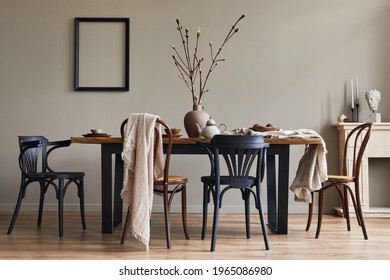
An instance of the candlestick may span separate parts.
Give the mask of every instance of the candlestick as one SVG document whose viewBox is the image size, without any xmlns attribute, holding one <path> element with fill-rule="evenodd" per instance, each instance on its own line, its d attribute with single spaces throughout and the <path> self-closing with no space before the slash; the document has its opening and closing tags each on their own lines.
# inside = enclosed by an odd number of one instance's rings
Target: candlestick
<svg viewBox="0 0 390 280">
<path fill-rule="evenodd" d="M 356 122 L 359 122 L 359 103 L 357 103 L 356 106 L 356 119 L 357 117 Z"/>
<path fill-rule="evenodd" d="M 354 122 L 354 107 L 351 107 L 351 122 Z"/>
</svg>

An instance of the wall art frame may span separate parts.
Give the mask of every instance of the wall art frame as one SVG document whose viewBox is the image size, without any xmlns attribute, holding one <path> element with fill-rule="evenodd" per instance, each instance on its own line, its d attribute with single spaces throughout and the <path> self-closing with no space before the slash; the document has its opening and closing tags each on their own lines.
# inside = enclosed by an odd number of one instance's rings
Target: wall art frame
<svg viewBox="0 0 390 280">
<path fill-rule="evenodd" d="M 129 52 L 130 22 L 129 18 L 118 18 L 76 17 L 74 23 L 74 91 L 129 91 Z"/>
</svg>

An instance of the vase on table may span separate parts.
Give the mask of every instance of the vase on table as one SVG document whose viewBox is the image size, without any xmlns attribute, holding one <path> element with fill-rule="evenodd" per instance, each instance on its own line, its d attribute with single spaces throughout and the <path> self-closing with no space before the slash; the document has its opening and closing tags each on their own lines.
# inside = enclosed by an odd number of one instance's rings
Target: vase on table
<svg viewBox="0 0 390 280">
<path fill-rule="evenodd" d="M 187 113 L 184 118 L 184 126 L 186 131 L 189 138 L 200 138 L 202 137 L 196 124 L 198 124 L 202 130 L 206 125 L 207 120 L 208 121 L 210 117 L 208 113 L 203 110 L 205 108 L 201 105 L 193 105 L 193 110 Z"/>
</svg>

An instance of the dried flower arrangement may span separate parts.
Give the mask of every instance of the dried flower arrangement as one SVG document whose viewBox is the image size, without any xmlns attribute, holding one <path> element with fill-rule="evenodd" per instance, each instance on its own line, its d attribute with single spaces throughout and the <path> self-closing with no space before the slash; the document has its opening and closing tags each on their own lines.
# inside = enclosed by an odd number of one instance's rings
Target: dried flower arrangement
<svg viewBox="0 0 390 280">
<path fill-rule="evenodd" d="M 189 28 L 185 28 L 183 33 L 183 28 L 177 18 L 176 20 L 178 32 L 179 31 L 183 46 L 184 56 L 182 57 L 174 45 L 171 46 L 176 55 L 172 55 L 175 64 L 178 69 L 180 74 L 179 78 L 183 80 L 190 91 L 192 96 L 193 105 L 201 105 L 203 94 L 209 91 L 206 87 L 206 85 L 211 73 L 218 64 L 220 62 L 225 61 L 225 59 L 219 57 L 225 45 L 240 29 L 235 26 L 245 17 L 244 13 L 233 25 L 218 50 L 216 54 L 214 54 L 212 42 L 209 42 L 211 61 L 207 74 L 203 77 L 201 65 L 205 58 L 199 58 L 198 53 L 199 39 L 201 34 L 201 30 L 199 26 L 196 35 L 196 40 L 193 54 L 190 53 Z M 200 86 L 197 88 L 196 83 Z"/>
</svg>

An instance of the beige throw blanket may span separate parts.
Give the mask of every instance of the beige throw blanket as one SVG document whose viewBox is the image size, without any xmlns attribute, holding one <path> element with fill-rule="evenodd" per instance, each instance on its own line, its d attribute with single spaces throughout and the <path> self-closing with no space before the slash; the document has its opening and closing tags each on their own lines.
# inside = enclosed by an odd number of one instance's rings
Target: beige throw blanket
<svg viewBox="0 0 390 280">
<path fill-rule="evenodd" d="M 321 136 L 313 130 L 304 129 L 302 130 L 298 130 L 299 136 L 305 138 L 316 137 L 321 139 L 321 144 L 314 144 L 306 145 L 304 154 L 300 160 L 295 177 L 290 187 L 290 190 L 295 193 L 295 200 L 298 201 L 310 203 L 311 202 L 311 192 L 319 190 L 322 186 L 322 183 L 328 179 L 327 174 L 327 165 L 326 156 L 327 152 L 325 143 Z"/>
<path fill-rule="evenodd" d="M 130 215 L 131 215 L 129 228 L 132 235 L 138 240 L 145 244 L 147 250 L 149 249 L 150 231 L 150 220 L 153 201 L 153 188 L 154 178 L 158 178 L 162 176 L 163 172 L 163 154 L 161 133 L 155 134 L 155 129 L 157 116 L 144 113 L 142 114 L 131 114 L 125 129 L 122 156 L 124 161 L 123 188 L 121 192 L 121 197 L 129 206 Z M 158 146 L 155 156 L 154 153 L 155 136 L 157 138 Z M 160 126 L 157 130 L 160 131 Z"/>
<path fill-rule="evenodd" d="M 290 137 L 307 138 L 321 138 L 321 144 L 306 145 L 304 154 L 299 163 L 296 175 L 290 187 L 290 191 L 294 192 L 296 201 L 311 202 L 311 192 L 318 190 L 322 187 L 321 183 L 327 180 L 327 168 L 326 153 L 327 155 L 326 145 L 321 136 L 315 131 L 308 129 L 293 129 L 265 132 L 256 132 L 248 128 L 238 128 L 229 133 L 231 134 L 254 135 L 263 135 L 263 137 L 276 138 L 286 138 Z"/>
</svg>

